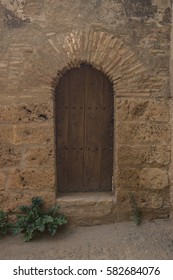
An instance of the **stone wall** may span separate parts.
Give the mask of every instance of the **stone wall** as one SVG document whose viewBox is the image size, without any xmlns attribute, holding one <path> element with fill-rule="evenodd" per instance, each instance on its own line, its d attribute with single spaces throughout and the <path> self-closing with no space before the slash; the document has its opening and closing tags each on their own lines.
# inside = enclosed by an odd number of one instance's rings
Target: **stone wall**
<svg viewBox="0 0 173 280">
<path fill-rule="evenodd" d="M 56 185 L 54 115 L 54 91 L 59 79 L 67 69 L 80 66 L 83 62 L 91 64 L 109 77 L 113 84 L 115 101 L 114 166 L 113 180 L 116 200 L 113 209 L 116 219 L 124 219 L 131 216 L 131 206 L 129 198 L 131 193 L 146 217 L 154 218 L 159 217 L 168 217 L 170 213 L 170 185 L 171 171 L 169 175 L 171 155 L 170 102 L 171 98 L 169 72 L 171 21 L 171 0 L 112 0 L 108 1 L 98 0 L 44 0 L 40 1 L 32 0 L 1 0 L 0 9 L 0 154 L 0 207 L 7 210 L 14 211 L 19 204 L 28 202 L 31 197 L 37 195 L 43 196 L 49 205 L 54 203 L 58 194 Z"/>
<path fill-rule="evenodd" d="M 169 101 L 170 113 L 170 118 L 171 132 L 171 136 L 172 136 L 173 134 L 173 98 L 172 100 L 173 96 L 173 20 L 172 23 L 171 33 L 170 56 L 170 83 L 171 93 L 171 97 Z M 173 153 L 171 152 L 171 163 L 170 166 L 169 171 L 170 189 L 170 201 L 171 209 L 170 207 L 171 219 L 173 216 Z M 171 137 L 171 150 L 172 152 L 173 148 L 173 138 Z M 173 13 L 173 8 L 172 11 Z"/>
</svg>

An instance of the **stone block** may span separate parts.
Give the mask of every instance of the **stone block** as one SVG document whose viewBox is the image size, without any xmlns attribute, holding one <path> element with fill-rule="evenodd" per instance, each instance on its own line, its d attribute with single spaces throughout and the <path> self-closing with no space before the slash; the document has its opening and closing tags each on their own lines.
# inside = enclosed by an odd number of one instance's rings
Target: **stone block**
<svg viewBox="0 0 173 280">
<path fill-rule="evenodd" d="M 25 102 L 17 104 L 4 105 L 0 105 L 0 122 L 14 123 L 19 122 L 19 123 L 36 122 L 45 122 L 52 119 L 53 117 L 53 102 L 44 102 L 40 100 L 40 103 L 36 102 L 34 103 L 25 101 Z"/>
<path fill-rule="evenodd" d="M 114 210 L 115 206 L 115 196 L 109 193 L 71 193 L 73 194 L 65 195 L 61 195 L 61 196 L 57 198 L 57 204 L 61 207 L 64 214 L 67 215 L 68 219 L 72 219 L 74 223 L 82 225 L 92 225 L 96 224 L 114 222 L 115 220 L 115 214 Z"/>
<path fill-rule="evenodd" d="M 14 145 L 6 144 L 1 144 L 0 149 L 0 167 L 14 167 L 19 165 L 21 161 L 22 157 L 22 154 L 21 149 L 20 149 Z"/>
<path fill-rule="evenodd" d="M 0 192 L 0 197 L 1 205 L 4 211 L 11 212 L 15 213 L 19 211 L 19 206 L 22 205 L 29 204 L 31 199 L 31 196 L 26 194 L 11 192 L 4 192 L 1 194 Z"/>
<path fill-rule="evenodd" d="M 137 200 L 137 204 L 140 208 L 149 209 L 159 209 L 163 207 L 165 203 L 165 199 L 169 205 L 169 197 L 167 196 L 164 197 L 164 194 L 162 192 L 158 193 L 150 193 L 144 192 L 146 193 L 140 193 L 137 195 L 136 193 Z"/>
<path fill-rule="evenodd" d="M 5 188 L 5 177 L 4 173 L 0 172 L 0 191 L 3 191 Z"/>
<path fill-rule="evenodd" d="M 54 148 L 53 146 L 49 146 L 47 147 L 36 147 L 28 149 L 28 150 L 25 156 L 25 162 L 26 166 L 31 168 L 45 166 L 55 166 L 55 161 Z"/>
<path fill-rule="evenodd" d="M 52 143 L 54 140 L 54 134 L 53 125 L 51 121 L 50 123 L 46 124 L 27 124 L 15 125 L 14 128 L 15 134 L 14 143 L 17 144 L 38 144 L 40 145 Z"/>
<path fill-rule="evenodd" d="M 4 191 L 1 191 L 0 194 L 0 200 L 2 210 L 4 208 L 3 205 L 4 207 L 3 203 L 6 203 L 6 201 L 8 197 L 8 192 Z"/>
<path fill-rule="evenodd" d="M 141 188 L 146 189 L 153 189 L 157 190 L 165 188 L 169 186 L 168 173 L 168 171 L 157 168 L 143 168 L 139 173 L 139 183 L 141 187 Z"/>
<path fill-rule="evenodd" d="M 141 98 L 135 97 L 137 98 L 117 98 L 116 103 L 116 120 L 119 121 L 163 121 L 168 122 L 169 120 L 169 105 L 167 100 L 163 99 Z"/>
<path fill-rule="evenodd" d="M 164 145 L 134 146 L 128 146 L 120 145 L 118 146 L 117 157 L 117 161 L 119 166 L 132 166 L 130 167 L 141 165 L 164 166 L 168 166 L 170 162 L 170 156 L 171 151 L 169 145 Z"/>
<path fill-rule="evenodd" d="M 128 188 L 130 192 L 133 189 L 139 189 L 140 185 L 139 184 L 139 170 L 136 168 L 130 168 L 122 167 L 117 170 L 116 177 L 116 184 L 117 192 L 119 192 L 123 190 L 124 188 L 126 191 Z"/>
<path fill-rule="evenodd" d="M 10 170 L 8 175 L 7 188 L 5 188 L 9 191 L 12 191 L 18 193 L 25 191 L 30 191 L 31 196 L 34 192 L 39 191 L 51 191 L 55 192 L 55 173 L 54 169 L 49 169 L 47 168 L 42 170 L 40 169 L 27 169 L 23 170 L 17 169 Z"/>
<path fill-rule="evenodd" d="M 7 191 L 3 191 L 1 192 L 0 193 L 0 200 L 1 206 L 4 211 L 8 211 L 12 209 L 13 210 L 15 209 L 16 203 L 18 200 L 21 201 L 22 194 L 10 193 Z"/>
<path fill-rule="evenodd" d="M 158 0 L 154 1 L 156 2 L 159 9 L 165 9 L 171 5 L 169 4 L 171 4 L 169 0 Z"/>
<path fill-rule="evenodd" d="M 43 198 L 44 202 L 44 207 L 46 208 L 54 206 L 56 201 L 55 198 L 55 193 L 51 192 L 42 191 L 38 191 L 30 193 L 26 192 L 22 193 L 23 192 L 18 193 L 12 192 L 8 192 L 2 191 L 4 192 L 0 192 L 0 200 L 1 206 L 4 211 L 8 211 L 14 213 L 15 213 L 19 211 L 19 206 L 24 205 L 29 205 L 31 202 L 32 197 L 36 196 L 39 197 Z"/>
<path fill-rule="evenodd" d="M 132 190 L 161 190 L 165 188 L 169 187 L 168 172 L 168 171 L 160 169 L 161 168 L 141 168 L 143 169 L 135 168 L 124 168 L 126 167 L 119 169 L 116 176 L 117 182 L 117 188 L 119 188 L 118 192 L 122 189 L 131 191 Z"/>
<path fill-rule="evenodd" d="M 119 204 L 123 212 L 123 210 L 122 206 L 124 205 L 124 208 L 128 209 L 128 212 L 130 212 L 132 216 L 133 215 L 133 211 L 135 205 L 144 212 L 142 213 L 145 214 L 145 211 L 149 211 L 150 212 L 155 209 L 156 209 L 160 210 L 160 214 L 162 213 L 161 209 L 166 206 L 167 207 L 169 207 L 170 203 L 169 199 L 169 195 L 167 191 L 155 192 L 148 191 L 144 190 L 146 191 L 130 191 L 132 192 L 127 191 L 123 192 L 125 191 L 120 192 L 117 196 L 117 203 Z M 132 202 L 131 197 L 133 197 L 133 201 Z"/>
<path fill-rule="evenodd" d="M 164 144 L 162 145 L 169 143 L 170 141 L 171 134 L 170 133 L 170 126 L 168 123 L 146 122 L 119 122 L 117 125 L 116 135 L 116 139 L 119 144 L 125 144 L 127 145 L 131 143 L 136 144 Z"/>
<path fill-rule="evenodd" d="M 12 125 L 0 125 L 0 141 L 1 145 L 3 143 L 13 143 L 14 141 L 14 130 Z"/>
</svg>

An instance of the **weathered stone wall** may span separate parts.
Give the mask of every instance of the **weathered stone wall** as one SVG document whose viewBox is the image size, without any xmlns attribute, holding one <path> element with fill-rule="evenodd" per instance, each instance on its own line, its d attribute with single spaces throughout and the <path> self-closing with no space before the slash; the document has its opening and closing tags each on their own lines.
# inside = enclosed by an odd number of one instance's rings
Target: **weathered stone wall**
<svg viewBox="0 0 173 280">
<path fill-rule="evenodd" d="M 89 63 L 107 75 L 113 83 L 115 96 L 114 175 L 114 181 L 116 201 L 113 210 L 117 219 L 126 218 L 131 215 L 131 208 L 129 195 L 133 194 L 138 205 L 147 217 L 168 217 L 170 212 L 170 178 L 167 173 L 170 169 L 171 151 L 170 104 L 171 98 L 169 72 L 171 22 L 171 0 L 112 0 L 108 1 L 96 0 L 44 0 L 40 1 L 32 0 L 1 0 L 0 9 L 0 154 L 0 198 L 1 208 L 14 210 L 18 204 L 25 203 L 29 200 L 31 196 L 38 195 L 45 197 L 48 204 L 54 203 L 56 198 L 55 150 L 54 115 L 54 90 L 59 78 L 67 69 L 79 66 L 81 62 Z"/>
<path fill-rule="evenodd" d="M 170 117 L 171 133 L 171 137 L 173 134 L 173 22 L 172 20 L 171 36 L 170 53 L 170 83 L 171 93 L 171 97 L 169 101 L 170 113 Z M 171 162 L 169 170 L 170 189 L 170 203 L 171 207 L 170 209 L 170 213 L 171 219 L 173 216 L 173 152 L 171 152 Z M 173 138 L 172 136 L 171 139 L 171 151 L 173 151 Z M 173 14 L 173 10 L 172 8 L 172 12 Z"/>
</svg>

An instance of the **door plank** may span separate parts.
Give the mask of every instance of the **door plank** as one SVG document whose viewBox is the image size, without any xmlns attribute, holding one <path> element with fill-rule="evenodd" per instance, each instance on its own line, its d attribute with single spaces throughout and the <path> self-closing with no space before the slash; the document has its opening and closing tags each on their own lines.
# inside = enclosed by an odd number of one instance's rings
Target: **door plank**
<svg viewBox="0 0 173 280">
<path fill-rule="evenodd" d="M 101 100 L 102 96 L 101 96 L 100 92 L 102 92 L 103 82 L 102 75 L 100 75 L 100 72 L 92 68 L 86 68 L 85 91 L 85 141 L 84 164 L 84 186 L 87 191 L 99 191 L 100 181 L 100 172 L 101 150 L 101 142 L 100 144 L 101 138 L 101 109 L 100 111 L 101 104 Z"/>
<path fill-rule="evenodd" d="M 69 185 L 71 191 L 84 191 L 83 186 L 83 163 L 84 151 L 83 153 L 84 147 L 84 91 L 85 73 L 84 69 L 78 69 L 76 68 L 72 70 L 74 71 L 70 71 L 69 80 L 70 89 L 69 94 L 69 177 L 70 187 Z"/>
<path fill-rule="evenodd" d="M 114 123 L 113 116 L 113 89 L 111 84 L 107 77 L 103 77 L 103 90 L 102 117 L 102 148 L 102 153 L 100 169 L 101 178 L 101 182 L 100 189 L 103 190 L 107 189 L 109 191 L 113 190 L 112 189 L 112 185 L 113 163 L 113 127 Z"/>
</svg>

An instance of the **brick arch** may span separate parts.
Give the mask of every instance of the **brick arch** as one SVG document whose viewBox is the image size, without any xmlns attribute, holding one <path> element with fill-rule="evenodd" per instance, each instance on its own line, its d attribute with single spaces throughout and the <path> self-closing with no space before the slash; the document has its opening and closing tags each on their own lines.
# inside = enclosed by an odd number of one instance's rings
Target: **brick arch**
<svg viewBox="0 0 173 280">
<path fill-rule="evenodd" d="M 153 91 L 157 92 L 160 87 L 157 80 L 155 84 L 155 80 L 150 74 L 150 72 L 144 64 L 140 61 L 136 54 L 125 45 L 123 41 L 106 32 L 90 31 L 91 32 L 76 31 L 64 37 L 63 42 L 63 54 L 66 58 L 65 66 L 59 68 L 57 75 L 54 79 L 53 88 L 57 85 L 60 77 L 68 70 L 75 67 L 80 67 L 80 64 L 83 63 L 90 64 L 95 68 L 102 71 L 110 80 L 113 83 L 114 93 L 116 89 L 116 95 L 130 95 L 149 96 Z"/>
<path fill-rule="evenodd" d="M 102 71 L 109 78 L 112 83 L 117 96 L 148 96 L 159 93 L 165 86 L 162 80 L 152 73 L 148 65 L 145 65 L 143 61 L 141 61 L 136 53 L 120 39 L 109 33 L 98 31 L 76 31 L 65 35 L 59 35 L 58 40 L 57 41 L 56 34 L 46 37 L 43 44 L 38 48 L 34 55 L 32 62 L 32 68 L 26 70 L 31 72 L 31 85 L 36 79 L 41 86 L 45 85 L 52 90 L 53 92 L 58 82 L 60 77 L 68 70 L 75 67 L 80 67 L 80 63 L 86 63 L 91 65 L 95 68 Z"/>
</svg>

